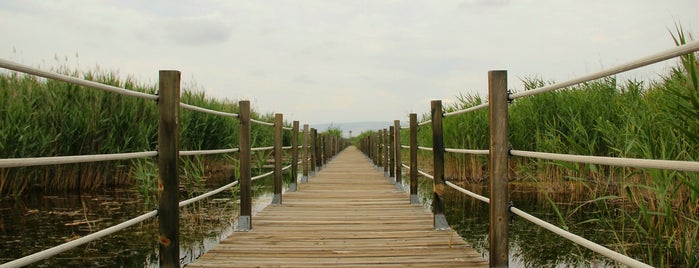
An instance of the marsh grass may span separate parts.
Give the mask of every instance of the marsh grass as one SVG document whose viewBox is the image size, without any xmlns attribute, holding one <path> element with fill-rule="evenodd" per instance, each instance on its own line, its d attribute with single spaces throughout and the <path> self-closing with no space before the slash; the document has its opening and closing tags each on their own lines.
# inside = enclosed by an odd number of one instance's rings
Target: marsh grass
<svg viewBox="0 0 699 268">
<path fill-rule="evenodd" d="M 0 154 L 0 158 L 14 158 L 135 152 L 155 150 L 157 145 L 157 106 L 155 102 L 91 89 L 57 81 L 38 78 L 13 72 L 0 72 Z M 78 191 L 94 191 L 114 187 L 135 187 L 144 193 L 153 194 L 153 160 L 116 161 L 23 168 L 0 169 L 0 194 L 4 196 L 19 196 L 28 192 L 56 193 Z M 233 118 L 212 115 L 180 109 L 180 146 L 182 150 L 197 150 L 235 148 L 238 142 L 238 122 Z M 135 91 L 154 94 L 156 90 L 156 85 L 142 84 L 130 77 L 122 80 L 116 72 L 103 71 L 99 68 L 82 73 L 65 67 L 59 67 L 53 71 Z M 223 160 L 232 160 L 230 156 L 183 157 L 182 186 L 195 191 L 200 188 L 202 178 L 206 176 L 202 168 L 208 163 Z M 237 113 L 237 101 L 207 97 L 196 85 L 184 86 L 181 98 L 182 102 L 214 110 Z M 271 143 L 273 137 L 271 128 L 254 126 L 252 131 L 253 147 Z M 270 122 L 272 115 L 251 111 L 251 117 Z M 146 184 L 134 186 L 135 182 Z"/>
</svg>

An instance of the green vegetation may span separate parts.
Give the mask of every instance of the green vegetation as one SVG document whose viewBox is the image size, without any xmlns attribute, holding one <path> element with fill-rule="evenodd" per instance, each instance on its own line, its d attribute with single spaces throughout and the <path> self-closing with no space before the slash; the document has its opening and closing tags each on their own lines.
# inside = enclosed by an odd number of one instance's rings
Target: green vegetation
<svg viewBox="0 0 699 268">
<path fill-rule="evenodd" d="M 0 72 L 0 158 L 15 158 L 99 154 L 150 151 L 157 150 L 157 106 L 155 102 L 106 92 L 65 83 L 11 72 Z M 157 173 L 153 159 L 138 159 L 130 161 L 111 161 L 92 163 L 36 167 L 0 169 L 0 196 L 18 196 L 30 191 L 54 192 L 83 191 L 94 191 L 108 187 L 126 186 L 135 187 L 145 196 L 151 196 L 155 193 Z M 180 146 L 182 150 L 198 150 L 236 148 L 238 141 L 238 119 L 180 109 Z M 181 184 L 189 193 L 200 191 L 208 167 L 226 161 L 232 165 L 236 163 L 230 156 L 217 155 L 204 157 L 182 156 Z M 155 93 L 157 86 L 140 84 L 131 77 L 121 81 L 116 73 L 97 70 L 81 73 L 61 67 L 57 72 L 140 92 Z M 198 88 L 184 86 L 181 98 L 182 102 L 214 110 L 235 113 L 239 110 L 236 101 L 209 98 Z M 273 145 L 273 128 L 252 124 L 253 147 Z M 262 115 L 253 111 L 251 117 L 265 121 L 273 121 L 273 114 Z M 290 143 L 290 134 L 285 132 L 285 145 Z"/>
</svg>

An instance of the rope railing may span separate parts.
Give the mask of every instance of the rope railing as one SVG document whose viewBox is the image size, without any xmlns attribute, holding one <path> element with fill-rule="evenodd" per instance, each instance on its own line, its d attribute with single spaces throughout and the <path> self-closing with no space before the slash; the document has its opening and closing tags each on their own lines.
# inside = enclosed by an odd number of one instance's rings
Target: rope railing
<svg viewBox="0 0 699 268">
<path fill-rule="evenodd" d="M 509 96 L 509 100 L 513 100 L 524 97 L 539 94 L 550 91 L 564 88 L 582 83 L 588 82 L 642 67 L 677 57 L 687 54 L 699 51 L 699 40 L 697 41 L 690 41 L 683 45 L 677 46 L 673 48 L 623 64 L 594 73 L 551 85 L 538 88 L 513 94 Z"/>
<path fill-rule="evenodd" d="M 254 119 L 252 119 L 251 117 L 250 122 L 262 125 L 273 126 L 274 126 L 274 123 L 262 121 Z"/>
<path fill-rule="evenodd" d="M 42 70 L 6 60 L 0 58 L 0 67 L 24 73 L 45 78 L 52 79 L 77 85 L 101 90 L 123 95 L 131 96 L 143 99 L 152 100 L 158 100 L 158 95 L 151 94 L 134 91 L 123 88 L 108 85 L 97 82 L 87 80 L 70 76 Z"/>
<path fill-rule="evenodd" d="M 274 148 L 273 146 L 270 146 L 266 147 L 261 147 L 251 148 L 251 151 L 260 151 L 273 150 Z"/>
<path fill-rule="evenodd" d="M 486 108 L 490 105 L 486 102 L 478 105 L 461 110 L 450 112 L 443 115 L 445 118 L 448 117 L 454 116 L 471 112 Z"/>
<path fill-rule="evenodd" d="M 467 149 L 459 149 L 449 148 L 445 148 L 445 152 L 448 152 L 462 154 L 484 155 L 485 155 L 489 154 L 489 150 L 485 150 Z"/>
<path fill-rule="evenodd" d="M 196 202 L 204 199 L 219 193 L 225 190 L 235 186 L 239 184 L 239 181 L 234 181 L 234 182 L 227 184 L 216 189 L 200 195 L 189 199 L 179 202 L 179 207 L 183 207 Z"/>
<path fill-rule="evenodd" d="M 528 157 L 541 159 L 565 161 L 570 162 L 594 164 L 629 167 L 642 168 L 650 168 L 672 170 L 680 171 L 699 172 L 699 162 L 689 161 L 667 160 L 643 159 L 592 156 L 561 154 L 514 150 L 509 152 L 514 156 Z"/>
<path fill-rule="evenodd" d="M 223 154 L 230 153 L 239 152 L 240 148 L 232 148 L 230 149 L 222 149 L 208 150 L 188 151 L 181 151 L 179 152 L 180 156 L 185 156 L 202 155 Z"/>
<path fill-rule="evenodd" d="M 253 181 L 269 176 L 274 174 L 274 171 L 272 171 L 256 176 L 252 177 L 251 180 L 252 181 Z"/>
<path fill-rule="evenodd" d="M 180 107 L 181 107 L 188 110 L 201 112 L 216 115 L 227 117 L 231 117 L 235 118 L 239 117 L 239 115 L 234 113 L 223 112 L 209 109 L 183 103 L 180 103 Z"/>
<path fill-rule="evenodd" d="M 433 148 L 429 147 L 417 146 L 418 151 L 419 150 L 428 151 L 433 151 Z"/>
<path fill-rule="evenodd" d="M 16 158 L 0 159 L 0 168 L 23 167 L 67 164 L 97 162 L 105 161 L 126 160 L 140 158 L 153 157 L 158 155 L 158 151 L 148 151 L 146 152 L 123 153 L 113 154 L 85 155 L 69 156 L 42 157 L 24 158 Z"/>
</svg>

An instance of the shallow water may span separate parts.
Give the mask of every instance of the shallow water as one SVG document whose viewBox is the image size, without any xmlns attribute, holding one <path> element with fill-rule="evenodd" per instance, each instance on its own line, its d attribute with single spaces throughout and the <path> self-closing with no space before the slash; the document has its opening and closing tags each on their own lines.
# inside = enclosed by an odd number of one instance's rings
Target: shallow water
<svg viewBox="0 0 699 268">
<path fill-rule="evenodd" d="M 0 206 L 0 262 L 5 262 L 43 250 L 119 223 L 151 210 L 155 207 L 140 199 L 134 191 L 119 190 L 95 194 L 52 196 L 30 196 L 21 200 L 2 200 Z M 157 267 L 158 262 L 157 247 L 157 221 L 151 219 L 113 235 L 36 263 L 29 267 Z M 614 266 L 600 255 L 580 247 L 516 216 L 510 226 L 510 267 L 594 267 Z M 238 202 L 231 190 L 224 192 L 181 210 L 181 261 L 183 265 L 194 260 L 232 232 L 235 218 L 238 214 Z M 488 205 L 453 190 L 448 190 L 445 204 L 449 223 L 458 233 L 487 259 L 488 241 Z M 559 221 L 546 199 L 532 189 L 514 187 L 511 198 L 515 206 L 556 225 Z M 590 224 L 574 224 L 568 227 L 575 233 L 603 245 L 613 242 L 609 233 Z M 254 210 L 259 211 L 272 201 L 271 187 L 261 186 L 256 188 Z M 420 188 L 422 200 L 428 208 L 431 195 L 431 181 L 421 180 Z M 478 185 L 470 186 L 470 190 L 487 196 L 487 189 Z M 561 202 L 558 209 L 566 211 L 575 205 Z M 254 184 L 265 185 L 271 184 L 264 179 Z M 586 219 L 566 219 L 572 222 L 581 222 Z"/>
</svg>

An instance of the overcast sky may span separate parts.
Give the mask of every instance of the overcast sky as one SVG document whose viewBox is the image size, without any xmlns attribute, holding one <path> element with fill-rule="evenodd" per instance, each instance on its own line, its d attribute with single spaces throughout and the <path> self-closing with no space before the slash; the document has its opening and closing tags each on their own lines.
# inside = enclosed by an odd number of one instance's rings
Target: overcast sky
<svg viewBox="0 0 699 268">
<path fill-rule="evenodd" d="M 677 20 L 693 34 L 697 35 L 699 0 L 592 0 L 586 1 L 534 0 L 346 1 L 321 0 L 311 1 L 152 0 L 104 1 L 50 1 L 2 0 L 0 6 L 0 57 L 43 69 L 65 65 L 85 71 L 99 67 L 105 70 L 118 71 L 121 76 L 132 75 L 142 82 L 156 83 L 159 69 L 180 69 L 185 85 L 195 84 L 210 96 L 233 99 L 250 99 L 258 112 L 282 112 L 286 120 L 298 120 L 304 123 L 330 123 L 405 120 L 409 112 L 426 113 L 431 99 L 449 100 L 460 94 L 487 94 L 487 70 L 508 69 L 509 88 L 522 89 L 520 78 L 537 76 L 549 80 L 562 81 L 629 61 L 675 46 L 668 32 Z M 627 75 L 642 79 L 655 78 L 674 62 L 656 65 Z"/>
</svg>

